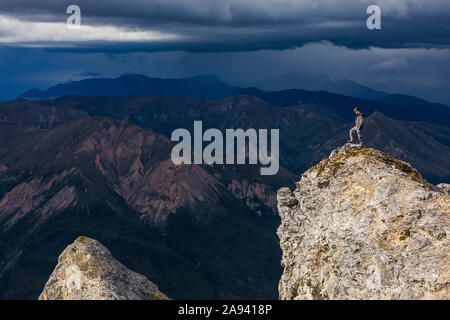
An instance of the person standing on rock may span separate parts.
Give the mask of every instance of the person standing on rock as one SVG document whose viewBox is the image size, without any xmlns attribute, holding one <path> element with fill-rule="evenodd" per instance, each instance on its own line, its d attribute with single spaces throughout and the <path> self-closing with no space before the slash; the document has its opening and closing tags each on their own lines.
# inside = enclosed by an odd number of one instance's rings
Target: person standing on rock
<svg viewBox="0 0 450 320">
<path fill-rule="evenodd" d="M 363 140 L 362 131 L 364 127 L 364 116 L 363 114 L 358 107 L 355 107 L 353 111 L 354 111 L 357 116 L 355 120 L 355 126 L 350 129 L 349 134 L 350 138 L 349 143 L 355 143 L 353 136 L 356 131 L 358 137 L 359 143 L 362 147 L 363 143 Z"/>
</svg>

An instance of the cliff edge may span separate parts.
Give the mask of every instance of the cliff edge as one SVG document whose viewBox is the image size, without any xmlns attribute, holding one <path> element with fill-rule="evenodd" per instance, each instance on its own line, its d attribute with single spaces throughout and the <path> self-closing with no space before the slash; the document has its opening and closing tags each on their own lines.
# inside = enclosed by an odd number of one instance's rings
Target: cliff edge
<svg viewBox="0 0 450 320">
<path fill-rule="evenodd" d="M 62 252 L 58 259 L 58 263 L 45 286 L 38 300 L 167 300 L 168 298 L 158 290 L 158 287 L 144 276 L 128 269 L 112 257 L 108 249 L 96 240 L 80 236 Z"/>
<path fill-rule="evenodd" d="M 333 150 L 330 156 L 305 172 L 293 192 L 288 188 L 281 188 L 277 194 L 278 206 L 281 222 L 277 232 L 283 254 L 281 263 L 284 269 L 279 285 L 279 299 L 450 299 L 450 197 L 447 184 L 435 186 L 425 181 L 417 171 L 408 164 L 377 150 L 364 148 L 351 144 Z"/>
</svg>

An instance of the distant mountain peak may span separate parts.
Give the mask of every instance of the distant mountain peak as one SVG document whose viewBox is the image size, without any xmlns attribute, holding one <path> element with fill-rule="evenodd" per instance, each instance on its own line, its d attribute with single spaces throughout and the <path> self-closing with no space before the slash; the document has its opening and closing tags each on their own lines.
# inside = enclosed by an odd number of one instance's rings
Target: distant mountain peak
<svg viewBox="0 0 450 320">
<path fill-rule="evenodd" d="M 370 118 L 381 119 L 392 119 L 388 117 L 385 114 L 377 110 L 376 110 L 371 114 Z"/>
<path fill-rule="evenodd" d="M 115 78 L 88 78 L 81 80 L 68 83 L 60 83 L 44 91 L 35 89 L 29 90 L 18 97 L 31 100 L 42 100 L 69 95 L 119 96 L 142 95 L 165 96 L 198 96 L 206 98 L 223 98 L 234 94 L 239 89 L 224 82 L 215 75 L 200 75 L 182 78 L 151 78 L 145 75 L 139 74 L 127 73 Z"/>
<path fill-rule="evenodd" d="M 325 74 L 311 74 L 300 71 L 294 71 L 274 76 L 251 83 L 251 85 L 263 90 L 273 91 L 293 89 L 299 89 L 313 91 L 325 91 L 357 98 L 372 99 L 374 100 L 379 99 L 386 95 L 384 92 L 378 91 L 348 79 L 334 79 Z"/>
</svg>

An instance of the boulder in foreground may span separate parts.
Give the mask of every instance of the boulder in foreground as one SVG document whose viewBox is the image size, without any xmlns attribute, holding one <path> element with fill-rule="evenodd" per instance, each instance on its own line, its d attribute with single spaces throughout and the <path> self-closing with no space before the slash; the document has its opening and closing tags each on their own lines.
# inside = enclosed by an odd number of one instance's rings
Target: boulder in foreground
<svg viewBox="0 0 450 320">
<path fill-rule="evenodd" d="M 348 144 L 333 151 L 329 157 L 305 172 L 293 192 L 288 188 L 279 189 L 277 196 L 281 224 L 277 232 L 283 253 L 281 265 L 285 268 L 279 284 L 279 299 L 450 299 L 450 197 L 445 185 L 434 186 L 425 181 L 417 171 L 408 164 L 379 151 Z"/>
<path fill-rule="evenodd" d="M 45 286 L 39 298 L 41 300 L 167 300 L 168 298 L 158 290 L 158 287 L 144 276 L 128 269 L 112 257 L 111 253 L 99 242 L 93 239 L 87 237 L 81 236 L 68 246 L 59 257 L 58 263 Z"/>
</svg>

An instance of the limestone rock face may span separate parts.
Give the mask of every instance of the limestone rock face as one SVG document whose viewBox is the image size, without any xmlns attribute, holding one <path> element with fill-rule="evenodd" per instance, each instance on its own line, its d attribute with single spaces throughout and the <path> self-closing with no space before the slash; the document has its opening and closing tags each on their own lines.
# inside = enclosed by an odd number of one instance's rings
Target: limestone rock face
<svg viewBox="0 0 450 320">
<path fill-rule="evenodd" d="M 39 298 L 41 300 L 157 300 L 165 300 L 169 299 L 159 291 L 157 286 L 150 281 L 144 276 L 128 269 L 112 257 L 111 253 L 98 241 L 83 236 L 77 238 L 74 243 L 70 244 L 59 257 L 58 263 L 44 288 Z"/>
<path fill-rule="evenodd" d="M 362 148 L 351 143 L 334 150 L 329 157 L 305 172 L 293 192 L 288 188 L 282 188 L 277 192 L 278 209 L 282 222 L 277 232 L 283 253 L 281 265 L 285 268 L 279 284 L 279 299 L 450 299 L 450 197 L 444 186 L 436 187 L 425 181 L 416 170 L 406 163 L 393 158 L 377 150 Z"/>
<path fill-rule="evenodd" d="M 444 192 L 450 195 L 450 184 L 441 183 L 436 186 L 439 188 Z"/>
</svg>

